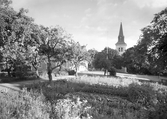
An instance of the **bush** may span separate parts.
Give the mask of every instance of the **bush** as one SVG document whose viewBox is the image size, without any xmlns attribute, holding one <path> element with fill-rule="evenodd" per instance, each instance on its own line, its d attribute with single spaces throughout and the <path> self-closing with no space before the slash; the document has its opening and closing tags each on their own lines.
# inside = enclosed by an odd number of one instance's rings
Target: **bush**
<svg viewBox="0 0 167 119">
<path fill-rule="evenodd" d="M 129 100 L 134 103 L 138 103 L 145 107 L 154 107 L 157 99 L 156 94 L 156 92 L 154 91 L 152 86 L 148 84 L 140 84 L 142 85 L 134 84 L 130 84 L 128 90 L 128 100 Z"/>
<path fill-rule="evenodd" d="M 124 85 L 114 86 L 114 81 L 118 81 L 118 83 L 127 83 L 128 78 L 124 80 L 122 79 L 114 78 L 111 82 L 112 86 L 106 85 L 82 83 L 76 83 L 76 81 L 80 81 L 86 78 L 86 81 L 91 81 L 91 77 L 83 77 L 75 80 L 59 80 L 52 82 L 51 87 L 48 82 L 37 83 L 29 86 L 30 92 L 24 91 L 26 93 L 20 93 L 19 96 L 16 96 L 7 95 L 7 97 L 3 98 L 4 96 L 0 97 L 0 105 L 3 105 L 0 108 L 0 116 L 2 111 L 5 115 L 4 118 L 11 118 L 15 119 L 16 118 L 20 119 L 21 118 L 20 114 L 24 115 L 28 119 L 31 117 L 32 119 L 37 118 L 41 118 L 39 115 L 45 116 L 46 118 L 57 119 L 167 119 L 167 87 L 156 84 L 144 83 L 136 84 L 132 82 L 125 86 Z M 91 82 L 96 82 L 94 77 Z M 33 112 L 40 112 L 36 114 Z M 109 78 L 106 78 L 107 82 Z M 9 114 L 11 116 L 5 116 Z M 31 89 L 34 91 L 32 93 Z M 13 97 L 18 97 L 14 99 Z M 17 117 L 15 116 L 20 115 Z"/>
<path fill-rule="evenodd" d="M 68 73 L 70 75 L 75 75 L 76 73 L 76 71 L 74 70 L 69 70 Z"/>
<path fill-rule="evenodd" d="M 37 93 L 27 92 L 26 90 L 22 90 L 24 91 L 19 93 L 18 92 L 12 93 L 8 92 L 1 94 L 0 99 L 0 119 L 38 119 L 36 118 L 43 119 L 49 119 L 49 114 L 51 109 L 50 107 L 50 103 L 46 102 L 44 96 Z"/>
<path fill-rule="evenodd" d="M 57 115 L 58 119 L 84 119 L 82 118 L 87 119 L 91 119 L 91 116 L 89 114 L 91 107 L 87 105 L 87 101 L 85 100 L 80 100 L 80 98 L 78 97 L 72 97 L 71 99 L 69 98 L 58 100 L 56 104 L 54 109 Z"/>
<path fill-rule="evenodd" d="M 110 76 L 116 76 L 116 72 L 114 68 L 109 68 L 109 70 L 108 71 Z"/>
<path fill-rule="evenodd" d="M 160 96 L 161 100 L 159 100 L 155 108 L 153 109 L 155 110 L 150 110 L 149 117 L 149 119 L 167 119 L 167 112 L 166 114 L 167 110 L 167 96 L 161 96 L 163 95 Z"/>
<path fill-rule="evenodd" d="M 162 88 L 158 90 L 157 93 L 157 101 L 156 105 L 153 109 L 148 112 L 150 112 L 149 115 L 149 119 L 167 119 L 167 112 L 166 114 L 167 110 L 167 90 L 163 88 Z"/>
</svg>

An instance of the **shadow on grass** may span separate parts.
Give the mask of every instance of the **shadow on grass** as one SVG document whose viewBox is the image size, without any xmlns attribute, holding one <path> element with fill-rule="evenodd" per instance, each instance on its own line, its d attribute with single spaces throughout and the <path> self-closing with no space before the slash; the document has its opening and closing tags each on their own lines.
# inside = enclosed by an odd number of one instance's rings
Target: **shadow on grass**
<svg viewBox="0 0 167 119">
<path fill-rule="evenodd" d="M 62 80 L 57 80 L 52 82 L 51 84 L 48 82 L 39 82 L 32 84 L 23 85 L 22 84 L 21 89 L 25 87 L 29 90 L 33 90 L 37 91 L 41 93 L 41 92 L 49 99 L 53 99 L 51 100 L 57 99 L 55 100 L 63 98 L 68 94 L 73 93 L 78 93 L 94 94 L 110 96 L 118 96 L 124 98 L 128 97 L 128 89 L 129 88 L 120 86 L 121 87 L 108 86 L 96 84 L 90 85 L 91 84 L 73 82 L 65 80 L 66 79 L 60 79 Z"/>
</svg>

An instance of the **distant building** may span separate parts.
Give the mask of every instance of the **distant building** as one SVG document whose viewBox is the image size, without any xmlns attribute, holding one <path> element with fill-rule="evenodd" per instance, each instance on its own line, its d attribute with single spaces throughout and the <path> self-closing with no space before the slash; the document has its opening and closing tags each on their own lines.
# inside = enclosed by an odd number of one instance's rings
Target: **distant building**
<svg viewBox="0 0 167 119">
<path fill-rule="evenodd" d="M 116 45 L 116 50 L 118 51 L 119 55 L 121 55 L 125 52 L 127 44 L 124 42 L 124 38 L 123 31 L 122 23 L 121 22 L 120 26 L 118 38 L 118 42 L 114 45 Z"/>
<path fill-rule="evenodd" d="M 84 60 L 84 62 L 83 60 L 78 68 L 78 72 L 87 71 L 88 71 L 88 61 Z"/>
<path fill-rule="evenodd" d="M 120 26 L 118 38 L 118 42 L 114 45 L 116 45 L 116 50 L 118 51 L 119 55 L 121 55 L 125 52 L 127 45 L 124 40 L 124 37 L 122 24 L 121 22 Z M 117 69 L 117 72 L 122 72 L 126 73 L 127 72 L 127 68 L 125 67 L 120 68 L 122 69 Z"/>
</svg>

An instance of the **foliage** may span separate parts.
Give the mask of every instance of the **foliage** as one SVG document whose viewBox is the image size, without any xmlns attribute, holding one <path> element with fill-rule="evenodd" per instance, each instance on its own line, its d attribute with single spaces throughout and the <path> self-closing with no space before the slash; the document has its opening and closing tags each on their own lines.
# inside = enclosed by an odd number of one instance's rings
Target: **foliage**
<svg viewBox="0 0 167 119">
<path fill-rule="evenodd" d="M 89 55 L 86 49 L 86 46 L 81 46 L 79 42 L 75 43 L 77 42 L 72 41 L 71 44 L 72 44 L 71 47 L 71 60 L 70 61 L 74 67 L 76 74 L 77 76 L 77 72 L 80 65 L 85 65 L 84 62 L 85 61 L 87 61 L 89 57 Z"/>
<path fill-rule="evenodd" d="M 123 54 L 124 64 L 126 66 L 130 73 L 149 74 L 158 75 L 162 75 L 166 73 L 167 62 L 166 57 L 167 50 L 166 46 L 167 42 L 166 43 L 167 34 L 167 30 L 166 26 L 167 22 L 167 8 L 165 8 L 165 9 L 155 15 L 150 25 L 147 26 L 142 29 L 142 33 L 139 40 L 138 44 L 132 48 L 130 48 Z"/>
<path fill-rule="evenodd" d="M 0 28 L 1 38 L 0 37 L 1 47 L 1 52 L 3 55 L 3 63 L 7 71 L 9 76 L 11 76 L 12 69 L 14 68 L 15 61 L 16 62 L 20 61 L 24 62 L 24 65 L 27 65 L 27 48 L 29 45 L 31 39 L 32 27 L 34 26 L 32 18 L 25 15 L 26 12 L 28 11 L 22 8 L 19 12 L 17 12 L 12 8 L 7 5 L 7 7 L 1 7 L 0 9 L 1 15 L 0 13 L 1 18 L 1 22 L 3 22 L 3 24 Z M 9 3 L 7 1 L 7 0 L 4 0 L 5 4 Z"/>
<path fill-rule="evenodd" d="M 156 92 L 154 91 L 152 86 L 148 84 L 144 84 L 140 85 L 136 84 L 130 84 L 129 86 L 128 93 L 129 97 L 128 95 L 130 101 L 132 102 L 136 102 L 143 106 L 147 108 L 151 108 L 150 107 L 155 105 L 153 104 L 156 104 L 157 97 L 156 96 Z"/>
<path fill-rule="evenodd" d="M 40 92 L 41 88 L 44 94 L 47 98 L 49 100 L 54 104 L 55 100 L 59 100 L 63 101 L 67 97 L 71 99 L 71 97 L 80 97 L 81 100 L 87 100 L 87 104 L 91 106 L 90 110 L 88 111 L 86 115 L 88 115 L 94 119 L 102 118 L 127 118 L 127 119 L 131 118 L 135 119 L 140 118 L 146 118 L 147 116 L 147 111 L 143 109 L 143 107 L 139 104 L 141 103 L 134 102 L 130 102 L 130 98 L 128 94 L 130 89 L 126 86 L 125 87 L 117 86 L 118 87 L 98 84 L 91 85 L 86 83 L 80 83 L 82 82 L 74 83 L 79 80 L 73 81 L 72 79 L 72 82 L 64 80 L 58 80 L 60 81 L 53 82 L 53 86 L 48 88 L 48 84 L 44 83 L 34 85 L 29 88 L 38 89 Z M 68 103 L 68 105 L 64 105 L 59 108 L 60 111 L 61 107 L 66 107 L 67 110 L 71 107 L 71 103 Z M 61 113 L 66 110 L 62 110 L 59 113 L 63 114 L 64 117 L 66 113 Z M 87 78 L 87 81 L 91 81 L 88 79 L 92 77 L 84 77 Z M 46 92 L 50 92 L 49 94 Z M 72 106 L 75 107 L 75 106 L 76 105 Z M 73 110 L 73 109 L 74 108 L 70 109 Z M 78 110 L 77 107 L 76 110 Z"/>
<path fill-rule="evenodd" d="M 70 75 L 75 75 L 76 73 L 76 71 L 74 70 L 69 70 L 68 73 Z"/>
<path fill-rule="evenodd" d="M 167 95 L 162 94 L 158 94 L 158 101 L 156 107 L 155 109 L 154 107 L 154 109 L 150 111 L 149 115 L 149 119 L 155 119 L 153 118 L 158 119 L 166 119 L 167 117 L 166 110 L 167 112 Z"/>
<path fill-rule="evenodd" d="M 15 62 L 21 61 L 24 62 L 24 66 L 28 64 L 35 69 L 37 75 L 39 75 L 38 73 L 38 69 L 42 63 L 46 63 L 47 65 L 47 71 L 50 82 L 52 79 L 52 71 L 57 68 L 58 68 L 69 59 L 70 55 L 71 55 L 69 50 L 70 44 L 67 40 L 69 40 L 70 36 L 60 27 L 50 27 L 39 26 L 33 23 L 33 19 L 30 17 L 26 16 L 27 10 L 23 9 L 23 8 L 18 12 L 16 12 L 13 8 L 9 6 L 10 2 L 10 1 L 6 0 L 2 0 L 4 1 L 1 1 L 3 5 L 0 6 L 0 21 L 3 25 L 0 28 L 0 42 L 2 48 L 0 48 L 1 49 L 0 53 L 2 54 L 3 58 L 3 62 L 7 71 L 9 76 L 12 76 L 10 75 L 14 67 Z M 0 55 L 0 60 L 2 59 Z"/>
<path fill-rule="evenodd" d="M 112 76 L 116 76 L 116 72 L 114 68 L 112 67 L 108 69 L 109 75 Z"/>
<path fill-rule="evenodd" d="M 119 69 L 121 69 L 123 66 L 123 57 L 119 55 L 116 55 L 113 60 L 113 64 L 114 68 Z"/>
<path fill-rule="evenodd" d="M 118 55 L 117 51 L 110 48 L 106 48 L 100 52 L 96 54 L 94 59 L 93 64 L 96 69 L 104 69 L 104 71 L 105 73 L 107 69 L 108 70 L 113 67 L 114 67 L 114 58 Z"/>
<path fill-rule="evenodd" d="M 91 107 L 89 106 L 88 105 L 86 100 L 81 100 L 79 99 L 81 98 L 77 97 L 72 96 L 74 97 L 64 99 L 58 100 L 56 104 L 55 109 L 58 119 L 79 119 L 81 118 L 92 119 L 92 118 L 89 114 Z"/>
<path fill-rule="evenodd" d="M 46 102 L 44 96 L 36 93 L 27 92 L 25 89 L 24 91 L 18 94 L 18 92 L 11 93 L 9 92 L 4 92 L 0 97 L 0 118 L 3 119 L 24 119 L 33 119 L 37 118 L 44 119 L 49 119 L 49 113 L 51 109 L 50 106 L 50 104 Z"/>
<path fill-rule="evenodd" d="M 89 70 L 93 70 L 94 69 L 93 62 L 95 59 L 96 54 L 97 56 L 98 51 L 94 49 L 90 49 L 89 51 L 88 49 L 89 57 L 89 62 L 88 66 Z"/>
<path fill-rule="evenodd" d="M 93 79 L 106 79 L 101 77 L 78 77 L 79 79 L 64 80 L 60 80 L 53 82 L 53 86 L 50 87 L 48 82 L 37 83 L 35 84 L 27 85 L 27 89 L 31 92 L 24 91 L 23 93 L 19 93 L 19 97 L 18 95 L 10 96 L 12 95 L 3 95 L 0 99 L 5 97 L 6 101 L 0 100 L 0 104 L 2 101 L 2 106 L 7 104 L 6 108 L 1 109 L 11 109 L 10 111 L 6 111 L 3 116 L 9 116 L 6 112 L 11 112 L 16 109 L 20 110 L 26 110 L 31 113 L 27 113 L 26 114 L 22 111 L 18 114 L 23 114 L 29 118 L 33 115 L 31 114 L 37 115 L 41 114 L 41 110 L 42 108 L 43 119 L 45 114 L 50 117 L 48 118 L 67 119 L 65 118 L 72 119 L 82 119 L 80 118 L 89 119 L 102 119 L 100 118 L 109 119 L 153 119 L 162 118 L 162 119 L 166 117 L 166 105 L 167 87 L 158 84 L 142 83 L 138 83 L 129 82 L 130 85 L 123 85 L 124 83 L 128 83 L 128 79 L 110 78 L 106 78 L 109 79 L 116 83 L 119 79 L 119 85 L 112 85 L 115 83 L 108 85 L 100 84 L 100 80 L 97 84 L 93 84 Z M 22 107 L 21 109 L 19 101 L 21 101 L 22 105 L 28 108 Z M 17 102 L 16 108 L 11 108 Z M 32 113 L 34 110 L 39 112 L 37 113 Z M 12 98 L 14 97 L 18 97 L 14 99 L 14 104 Z M 10 108 L 7 108 L 8 106 L 10 104 Z M 6 103 L 11 101 L 12 103 Z M 17 110 L 16 112 L 13 114 L 17 114 Z"/>
<path fill-rule="evenodd" d="M 40 25 L 39 30 L 40 28 L 39 33 L 33 36 L 35 40 L 35 44 L 37 48 L 38 53 L 42 60 L 46 63 L 47 67 L 47 72 L 49 80 L 50 81 L 52 81 L 52 75 L 51 75 L 54 69 L 61 67 L 62 64 L 66 63 L 66 61 L 68 61 L 71 55 L 69 49 L 70 51 L 70 46 L 68 42 L 68 41 L 70 38 L 62 28 L 57 26 L 58 27 L 45 27 L 41 26 Z"/>
</svg>

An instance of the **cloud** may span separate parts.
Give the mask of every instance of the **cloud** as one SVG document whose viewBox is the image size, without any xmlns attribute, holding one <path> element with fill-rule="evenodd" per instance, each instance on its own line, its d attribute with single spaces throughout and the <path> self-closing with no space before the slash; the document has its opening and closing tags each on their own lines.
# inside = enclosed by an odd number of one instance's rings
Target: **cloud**
<svg viewBox="0 0 167 119">
<path fill-rule="evenodd" d="M 163 7 L 167 6 L 167 0 L 134 0 L 137 5 L 141 8 L 145 7 L 156 8 Z"/>
<path fill-rule="evenodd" d="M 129 47 L 137 43 L 137 39 L 138 40 L 141 33 L 139 30 L 146 26 L 153 20 L 154 14 L 160 12 L 167 4 L 167 0 L 39 0 L 41 1 L 33 0 L 23 0 L 19 1 L 17 0 L 13 0 L 13 5 L 15 9 L 19 9 L 22 7 L 29 9 L 29 16 L 33 17 L 36 23 L 48 26 L 60 25 L 67 31 L 74 36 L 75 39 L 83 44 L 88 44 L 89 48 L 93 47 L 98 50 L 102 49 L 107 45 L 111 47 L 111 48 L 115 48 L 115 44 L 118 39 L 119 27 L 121 21 L 123 23 L 123 27 L 125 38 L 125 43 L 126 41 Z"/>
</svg>

